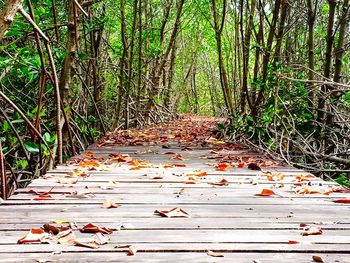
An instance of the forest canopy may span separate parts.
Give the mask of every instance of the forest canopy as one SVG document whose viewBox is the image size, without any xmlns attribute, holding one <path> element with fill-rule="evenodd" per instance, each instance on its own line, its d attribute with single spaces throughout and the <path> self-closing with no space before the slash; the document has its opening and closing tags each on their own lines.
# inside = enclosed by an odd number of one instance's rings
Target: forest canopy
<svg viewBox="0 0 350 263">
<path fill-rule="evenodd" d="M 0 0 L 0 134 L 1 174 L 4 196 L 54 165 L 63 162 L 109 131 L 138 127 L 179 117 L 179 112 L 224 117 L 229 120 L 217 128 L 225 136 L 233 140 L 243 140 L 261 149 L 276 153 L 287 162 L 308 170 L 328 174 L 348 187 L 350 128 L 350 61 L 350 7 L 349 0 L 238 0 L 69 0 L 65 1 L 49 0 Z"/>
</svg>

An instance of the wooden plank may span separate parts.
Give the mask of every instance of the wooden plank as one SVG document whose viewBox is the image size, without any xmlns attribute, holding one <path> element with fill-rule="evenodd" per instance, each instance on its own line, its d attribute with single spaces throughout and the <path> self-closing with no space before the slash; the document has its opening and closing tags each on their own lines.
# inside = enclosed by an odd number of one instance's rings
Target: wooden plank
<svg viewBox="0 0 350 263">
<path fill-rule="evenodd" d="M 267 262 L 274 263 L 278 262 L 291 263 L 308 263 L 312 262 L 312 256 L 316 256 L 311 253 L 299 254 L 301 253 L 283 253 L 279 254 L 269 253 L 224 253 L 224 258 L 214 258 L 207 255 L 205 251 L 203 251 L 196 253 L 188 253 L 180 252 L 174 253 L 140 252 L 133 256 L 127 256 L 125 252 L 115 252 L 94 253 L 80 253 L 58 254 L 54 255 L 47 253 L 36 254 L 32 253 L 24 254 L 3 254 L 0 262 L 8 263 L 13 262 L 25 262 L 29 263 L 46 262 L 98 262 L 102 260 L 105 262 L 143 262 L 147 261 L 152 262 L 172 262 L 176 263 L 181 262 L 236 262 Z M 322 257 L 325 262 L 331 262 L 350 263 L 349 255 L 339 254 L 330 254 L 320 253 L 316 254 Z"/>
</svg>

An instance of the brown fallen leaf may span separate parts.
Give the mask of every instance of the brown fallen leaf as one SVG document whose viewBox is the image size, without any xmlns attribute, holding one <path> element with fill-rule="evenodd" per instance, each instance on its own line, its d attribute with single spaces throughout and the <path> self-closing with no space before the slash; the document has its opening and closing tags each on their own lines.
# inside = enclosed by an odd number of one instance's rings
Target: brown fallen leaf
<svg viewBox="0 0 350 263">
<path fill-rule="evenodd" d="M 95 241 L 98 245 L 103 245 L 108 243 L 110 239 L 110 237 L 98 232 L 99 233 L 96 233 L 94 237 Z"/>
<path fill-rule="evenodd" d="M 17 241 L 18 244 L 29 243 L 34 243 L 41 242 L 41 239 L 45 237 L 46 234 L 44 230 L 40 229 L 31 229 L 27 235 L 21 238 Z"/>
<path fill-rule="evenodd" d="M 70 229 L 71 228 L 67 226 L 63 226 L 57 227 L 53 225 L 49 224 L 44 224 L 43 227 L 44 231 L 51 233 L 55 235 L 59 234 L 59 233 Z"/>
<path fill-rule="evenodd" d="M 350 198 L 343 198 L 345 199 L 340 199 L 332 200 L 332 202 L 339 203 L 350 203 Z"/>
<path fill-rule="evenodd" d="M 267 196 L 276 195 L 276 194 L 273 190 L 269 189 L 264 189 L 260 192 L 262 193 L 256 194 L 254 195 L 256 196 Z"/>
<path fill-rule="evenodd" d="M 75 236 L 71 229 L 64 231 L 59 233 L 56 237 L 59 244 L 65 244 L 74 245 L 75 243 Z"/>
<path fill-rule="evenodd" d="M 80 231 L 84 233 L 98 233 L 98 232 L 106 234 L 111 234 L 113 231 L 113 229 L 108 228 L 104 227 L 100 227 L 90 223 L 86 225 L 85 225 Z"/>
<path fill-rule="evenodd" d="M 312 255 L 312 260 L 315 262 L 322 262 L 320 263 L 324 262 L 322 258 L 322 257 L 315 255 L 313 257 Z"/>
<path fill-rule="evenodd" d="M 137 253 L 137 249 L 135 247 L 131 246 L 128 248 L 127 256 L 128 255 L 129 256 L 133 256 Z"/>
<path fill-rule="evenodd" d="M 252 162 L 248 164 L 248 169 L 255 170 L 259 170 L 260 172 L 261 169 L 257 163 L 254 163 Z"/>
<path fill-rule="evenodd" d="M 179 217 L 189 217 L 189 214 L 184 210 L 180 208 L 172 208 L 174 209 L 166 210 L 156 210 L 153 212 L 157 215 L 164 217 L 174 218 Z"/>
<path fill-rule="evenodd" d="M 224 178 L 218 182 L 209 182 L 208 184 L 219 186 L 225 186 L 229 185 L 229 182 L 225 179 Z"/>
<path fill-rule="evenodd" d="M 108 208 L 106 209 L 113 208 L 118 208 L 122 206 L 118 204 L 117 204 L 111 200 L 110 199 L 106 199 L 102 205 L 102 208 Z"/>
<path fill-rule="evenodd" d="M 216 252 L 209 250 L 207 251 L 207 255 L 214 257 L 224 257 L 224 255 L 222 253 Z"/>
<path fill-rule="evenodd" d="M 157 175 L 159 176 L 155 176 L 151 179 L 157 179 L 155 180 L 163 179 L 163 176 L 161 176 Z"/>
<path fill-rule="evenodd" d="M 301 242 L 294 240 L 290 240 L 289 239 L 288 244 L 298 244 Z"/>
<path fill-rule="evenodd" d="M 85 238 L 83 239 L 78 239 L 74 240 L 74 244 L 77 246 L 85 247 L 90 248 L 96 249 L 100 247 L 100 245 L 94 240 L 96 239 L 90 238 Z"/>
<path fill-rule="evenodd" d="M 309 226 L 308 228 L 307 226 L 301 234 L 302 236 L 317 235 L 321 235 L 323 232 L 321 227 L 313 226 Z"/>
</svg>

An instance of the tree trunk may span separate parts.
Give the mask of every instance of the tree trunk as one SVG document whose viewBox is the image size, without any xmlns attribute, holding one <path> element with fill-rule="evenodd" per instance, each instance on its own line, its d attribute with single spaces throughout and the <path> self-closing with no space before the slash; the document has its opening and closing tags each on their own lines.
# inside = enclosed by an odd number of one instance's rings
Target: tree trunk
<svg viewBox="0 0 350 263">
<path fill-rule="evenodd" d="M 0 12 L 0 40 L 2 40 L 3 39 L 6 32 L 10 26 L 13 21 L 15 16 L 17 12 L 21 7 L 23 0 L 8 0 L 5 6 Z"/>
</svg>

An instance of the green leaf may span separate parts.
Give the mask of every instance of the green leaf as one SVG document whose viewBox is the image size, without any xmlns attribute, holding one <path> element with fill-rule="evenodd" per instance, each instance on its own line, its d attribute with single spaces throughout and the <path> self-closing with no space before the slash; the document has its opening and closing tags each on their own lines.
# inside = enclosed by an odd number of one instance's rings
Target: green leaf
<svg viewBox="0 0 350 263">
<path fill-rule="evenodd" d="M 10 126 L 8 122 L 6 120 L 3 125 L 3 130 L 4 132 L 8 132 L 10 128 Z"/>
<path fill-rule="evenodd" d="M 28 152 L 33 153 L 39 153 L 39 147 L 36 143 L 30 142 L 26 142 L 25 141 L 24 146 L 28 151 Z"/>
</svg>

